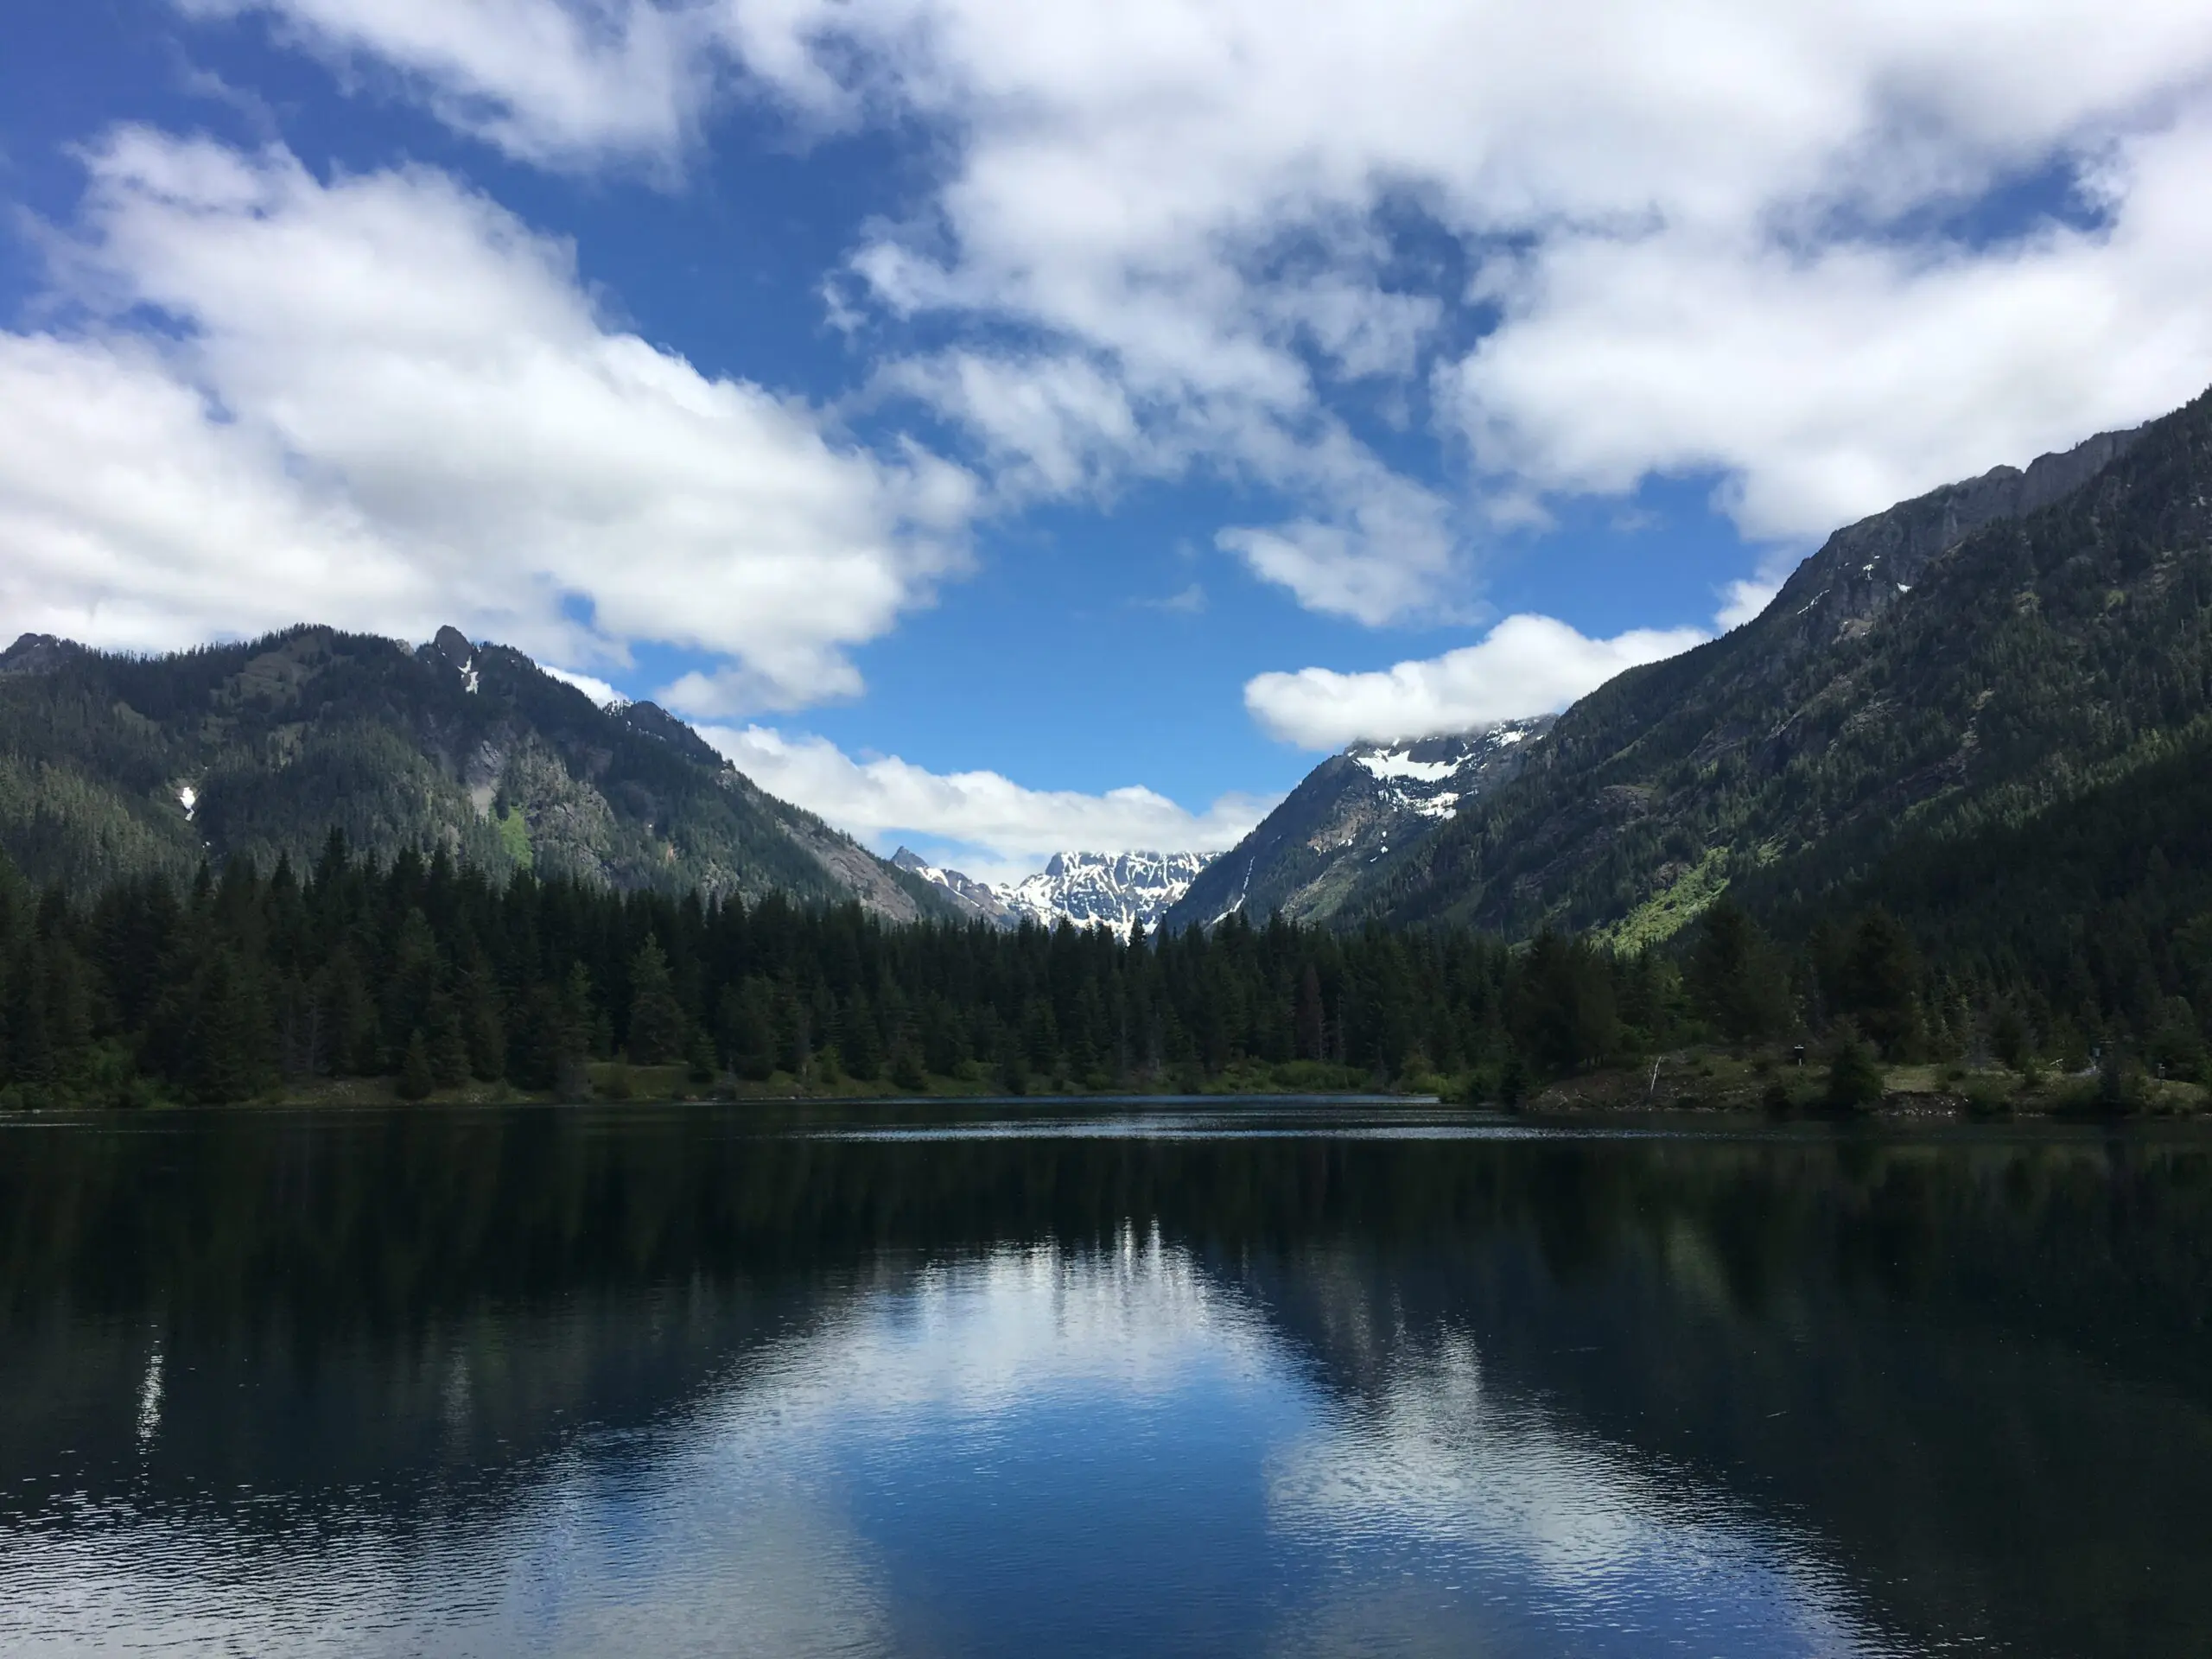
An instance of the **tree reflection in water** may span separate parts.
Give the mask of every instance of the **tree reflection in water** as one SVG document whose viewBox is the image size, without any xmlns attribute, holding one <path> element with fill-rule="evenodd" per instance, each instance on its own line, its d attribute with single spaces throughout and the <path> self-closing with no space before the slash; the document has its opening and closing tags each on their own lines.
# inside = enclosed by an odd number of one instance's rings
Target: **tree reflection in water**
<svg viewBox="0 0 2212 1659">
<path fill-rule="evenodd" d="M 0 1637 L 261 1634 L 285 1645 L 750 1649 L 758 1652 L 1113 1649 L 1624 1651 L 1696 1638 L 1702 1650 L 2135 1653 L 2212 1643 L 2202 1494 L 2212 1474 L 2212 1145 L 2182 1135 L 2032 1132 L 1533 1135 L 1435 1112 L 1288 1105 L 1118 1119 L 1093 1102 L 1070 1116 L 1028 1107 L 1012 1134 L 991 1108 L 774 1112 L 700 1108 L 301 1116 L 242 1111 L 0 1129 Z"/>
</svg>

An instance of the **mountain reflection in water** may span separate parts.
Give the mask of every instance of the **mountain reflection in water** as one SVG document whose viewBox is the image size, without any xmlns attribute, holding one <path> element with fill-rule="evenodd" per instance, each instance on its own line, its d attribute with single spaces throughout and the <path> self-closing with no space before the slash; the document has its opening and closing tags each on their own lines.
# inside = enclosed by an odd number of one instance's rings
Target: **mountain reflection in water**
<svg viewBox="0 0 2212 1659">
<path fill-rule="evenodd" d="M 246 1112 L 0 1123 L 0 1647 L 29 1652 L 143 1644 L 252 1650 L 835 1653 L 2140 1654 L 2211 1647 L 2212 1142 L 2180 1134 L 2013 1131 L 1565 1133 L 1405 1106 L 1277 1103 L 1211 1107 L 653 1108 L 307 1115 Z"/>
</svg>

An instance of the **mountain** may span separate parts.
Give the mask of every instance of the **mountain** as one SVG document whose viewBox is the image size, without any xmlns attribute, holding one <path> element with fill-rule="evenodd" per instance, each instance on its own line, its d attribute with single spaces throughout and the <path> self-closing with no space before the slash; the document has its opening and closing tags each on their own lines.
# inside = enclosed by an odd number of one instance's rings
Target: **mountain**
<svg viewBox="0 0 2212 1659">
<path fill-rule="evenodd" d="M 1682 657 L 1626 672 L 1573 706 L 1530 749 L 1520 774 L 1407 852 L 1376 866 L 1339 912 L 1402 924 L 1453 918 L 1524 937 L 1543 925 L 1605 928 L 1626 944 L 1664 938 L 1730 886 L 1751 903 L 1805 911 L 1829 894 L 1880 896 L 1866 884 L 1874 870 L 1942 868 L 1939 849 L 2002 845 L 2198 741 L 2212 715 L 2212 393 L 2156 423 L 1931 493 L 1840 531 L 1800 567 L 1759 618 Z"/>
<path fill-rule="evenodd" d="M 601 709 L 509 647 L 475 645 L 449 626 L 423 646 L 306 626 L 252 642 L 144 658 L 105 654 L 46 636 L 26 635 L 0 657 L 0 845 L 31 878 L 84 889 L 118 874 L 153 870 L 188 877 L 204 859 L 313 861 L 334 825 L 358 849 L 383 855 L 440 848 L 498 873 L 528 868 L 619 887 L 857 900 L 893 920 L 950 912 L 935 888 L 887 865 L 817 819 L 758 790 L 690 728 L 650 702 Z"/>
<path fill-rule="evenodd" d="M 1000 926 L 1013 927 L 1019 922 L 998 888 L 953 869 L 931 865 L 903 845 L 894 854 L 890 862 L 896 868 L 940 889 L 963 918 L 985 920 Z"/>
<path fill-rule="evenodd" d="M 1065 918 L 1080 928 L 1103 924 L 1125 938 L 1136 922 L 1154 928 L 1213 860 L 1211 854 L 1141 852 L 1116 854 L 1071 852 L 1054 855 L 1042 871 L 1003 891 L 1004 900 L 1018 918 L 1027 918 L 1048 927 Z"/>
<path fill-rule="evenodd" d="M 928 863 L 902 846 L 892 859 L 897 868 L 943 889 L 969 916 L 1011 928 L 1026 920 L 1050 928 L 1065 920 L 1080 928 L 1104 925 L 1125 938 L 1136 923 L 1154 928 L 1212 862 L 1212 855 L 1140 852 L 1120 854 L 1069 852 L 1054 855 L 1043 871 L 1011 884 L 995 887 Z"/>
<path fill-rule="evenodd" d="M 1371 866 L 1425 837 L 1463 806 L 1516 775 L 1532 743 L 1550 728 L 1553 717 L 1541 715 L 1468 734 L 1391 745 L 1359 745 L 1325 760 L 1236 847 L 1211 865 L 1164 918 L 1169 929 L 1210 925 L 1242 910 L 1262 918 L 1278 912 L 1294 919 L 1324 918 L 1336 912 Z"/>
</svg>

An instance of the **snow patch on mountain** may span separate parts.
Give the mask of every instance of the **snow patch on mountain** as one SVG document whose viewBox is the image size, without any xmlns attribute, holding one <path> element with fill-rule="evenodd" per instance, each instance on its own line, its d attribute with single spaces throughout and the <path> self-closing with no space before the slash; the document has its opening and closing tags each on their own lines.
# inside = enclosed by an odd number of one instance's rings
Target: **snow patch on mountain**
<svg viewBox="0 0 2212 1659">
<path fill-rule="evenodd" d="M 1394 750 L 1379 753 L 1352 753 L 1351 759 L 1377 779 L 1414 779 L 1433 784 L 1452 776 L 1459 767 L 1455 760 L 1421 761 L 1413 759 L 1409 750 Z"/>
<path fill-rule="evenodd" d="M 1428 739 L 1412 743 L 1357 745 L 1344 752 L 1347 757 L 1381 784 L 1391 804 L 1433 820 L 1451 817 L 1472 782 L 1505 752 L 1544 729 L 1551 721 L 1546 717 L 1506 722 L 1473 733 Z"/>
</svg>

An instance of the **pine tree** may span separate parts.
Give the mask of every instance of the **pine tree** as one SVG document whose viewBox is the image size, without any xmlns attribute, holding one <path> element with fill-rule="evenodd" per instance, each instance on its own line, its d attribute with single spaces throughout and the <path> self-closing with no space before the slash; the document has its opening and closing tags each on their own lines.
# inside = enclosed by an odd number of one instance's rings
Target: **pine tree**
<svg viewBox="0 0 2212 1659">
<path fill-rule="evenodd" d="M 1839 989 L 1841 1010 L 1891 1060 L 1909 1058 L 1917 1052 L 1923 1032 L 1919 998 L 1923 967 L 1910 936 L 1890 912 L 1878 908 L 1865 912 L 1853 929 L 1840 965 Z"/>
<path fill-rule="evenodd" d="M 425 1015 L 429 1064 L 433 1078 L 438 1087 L 454 1088 L 467 1082 L 471 1072 L 469 1047 L 459 1007 L 449 995 L 440 990 L 430 996 Z"/>
<path fill-rule="evenodd" d="M 1697 1013 L 1719 1037 L 1733 1046 L 1779 1036 L 1791 1018 L 1784 967 L 1764 935 L 1741 906 L 1724 895 L 1706 912 L 1683 976 Z"/>
<path fill-rule="evenodd" d="M 401 1099 L 414 1102 L 428 1099 L 435 1085 L 429 1046 L 422 1029 L 416 1027 L 410 1033 L 404 1049 L 403 1061 L 396 1084 L 396 1091 Z"/>
<path fill-rule="evenodd" d="M 1297 1058 L 1319 1061 L 1324 1058 L 1325 1021 L 1319 980 L 1316 967 L 1308 962 L 1300 976 L 1294 1020 L 1296 1034 L 1295 1052 Z"/>
<path fill-rule="evenodd" d="M 841 1009 L 837 1026 L 836 1046 L 842 1065 L 851 1077 L 862 1081 L 874 1080 L 880 1072 L 882 1059 L 881 1042 L 874 1015 L 866 996 L 855 988 Z"/>
<path fill-rule="evenodd" d="M 272 1081 L 272 1038 L 265 1007 L 253 974 L 227 945 L 219 944 L 212 949 L 192 990 L 190 1020 L 186 1030 L 183 1079 L 193 1099 L 210 1104 L 249 1099 Z"/>
<path fill-rule="evenodd" d="M 630 960 L 630 977 L 632 992 L 628 1033 L 628 1051 L 631 1060 L 637 1065 L 663 1065 L 683 1057 L 688 1045 L 688 1020 L 674 991 L 667 957 L 657 937 L 649 936 Z"/>
<path fill-rule="evenodd" d="M 720 1001 L 717 1025 L 723 1061 L 737 1076 L 753 1081 L 766 1081 L 776 1068 L 776 1039 L 771 1015 L 771 995 L 766 983 L 757 977 L 748 977 L 737 984 L 725 987 Z"/>
</svg>

